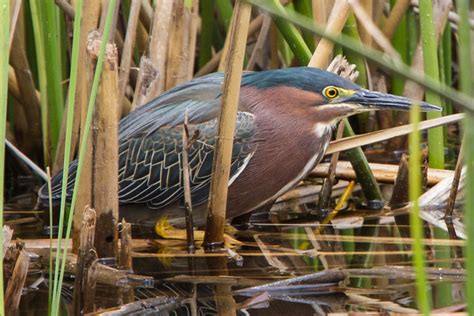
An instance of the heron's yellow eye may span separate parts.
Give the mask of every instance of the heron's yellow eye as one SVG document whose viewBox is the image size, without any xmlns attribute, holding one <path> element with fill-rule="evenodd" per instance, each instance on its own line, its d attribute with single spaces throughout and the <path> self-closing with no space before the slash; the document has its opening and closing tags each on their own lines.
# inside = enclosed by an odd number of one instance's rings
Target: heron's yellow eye
<svg viewBox="0 0 474 316">
<path fill-rule="evenodd" d="M 330 86 L 331 87 L 326 87 L 323 91 L 324 96 L 329 99 L 333 99 L 339 96 L 339 90 L 337 88 Z"/>
</svg>

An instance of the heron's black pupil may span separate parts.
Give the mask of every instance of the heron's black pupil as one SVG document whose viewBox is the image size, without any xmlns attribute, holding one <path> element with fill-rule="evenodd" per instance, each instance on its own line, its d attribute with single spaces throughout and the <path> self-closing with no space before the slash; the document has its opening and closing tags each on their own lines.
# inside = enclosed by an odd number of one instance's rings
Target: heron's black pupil
<svg viewBox="0 0 474 316">
<path fill-rule="evenodd" d="M 335 97 L 336 93 L 336 90 L 334 89 L 329 89 L 328 92 L 328 96 L 331 97 Z"/>
</svg>

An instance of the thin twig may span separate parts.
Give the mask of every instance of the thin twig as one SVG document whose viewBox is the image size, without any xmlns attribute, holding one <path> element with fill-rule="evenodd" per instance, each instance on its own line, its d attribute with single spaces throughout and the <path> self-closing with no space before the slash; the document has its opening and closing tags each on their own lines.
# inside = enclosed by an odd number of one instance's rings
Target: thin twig
<svg viewBox="0 0 474 316">
<path fill-rule="evenodd" d="M 183 175 L 184 191 L 184 196 L 186 228 L 186 233 L 188 248 L 188 252 L 192 254 L 195 253 L 195 247 L 194 236 L 193 223 L 192 204 L 192 200 L 190 184 L 190 171 L 188 151 L 189 143 L 188 116 L 188 112 L 186 109 L 183 127 L 182 146 Z"/>
</svg>

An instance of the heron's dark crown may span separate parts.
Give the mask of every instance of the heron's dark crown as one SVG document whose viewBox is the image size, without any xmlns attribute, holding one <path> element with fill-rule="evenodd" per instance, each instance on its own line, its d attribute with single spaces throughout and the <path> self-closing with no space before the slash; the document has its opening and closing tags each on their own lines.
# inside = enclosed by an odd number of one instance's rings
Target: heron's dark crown
<svg viewBox="0 0 474 316">
<path fill-rule="evenodd" d="M 242 86 L 254 86 L 259 89 L 268 89 L 273 87 L 282 86 L 292 87 L 320 94 L 325 87 L 330 86 L 334 86 L 350 90 L 360 90 L 359 86 L 333 73 L 313 67 L 299 67 L 295 68 L 289 68 L 247 73 L 242 77 Z"/>
</svg>

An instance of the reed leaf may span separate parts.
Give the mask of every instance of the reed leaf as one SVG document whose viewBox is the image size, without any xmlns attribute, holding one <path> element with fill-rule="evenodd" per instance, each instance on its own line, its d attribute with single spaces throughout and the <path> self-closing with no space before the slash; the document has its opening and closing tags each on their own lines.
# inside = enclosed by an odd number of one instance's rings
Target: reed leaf
<svg viewBox="0 0 474 316">
<path fill-rule="evenodd" d="M 468 305 L 468 311 L 470 315 L 474 315 L 474 146 L 469 140 L 474 139 L 474 114 L 470 111 L 466 116 L 464 127 L 464 139 L 467 140 L 465 144 L 465 159 L 467 166 L 465 189 L 465 212 L 464 216 L 465 230 L 467 237 L 466 254 L 466 267 L 467 271 L 466 292 L 466 301 Z M 465 93 L 474 96 L 474 63 L 472 54 L 474 54 L 472 32 L 469 25 L 470 7 L 470 0 L 457 0 L 456 3 L 460 20 L 458 25 L 459 47 L 459 64 L 460 90 Z"/>
<path fill-rule="evenodd" d="M 429 315 L 430 307 L 427 291 L 427 285 L 425 271 L 424 254 L 424 245 L 422 241 L 423 235 L 423 226 L 422 221 L 419 216 L 420 210 L 418 199 L 421 193 L 421 170 L 420 135 L 418 128 L 420 117 L 420 111 L 419 104 L 415 104 L 410 111 L 410 120 L 413 126 L 413 131 L 409 137 L 409 148 L 410 156 L 409 165 L 410 169 L 409 182 L 409 197 L 412 202 L 412 206 L 410 214 L 410 232 L 413 239 L 413 255 L 414 267 L 416 275 L 416 292 L 418 307 L 424 315 Z"/>
<path fill-rule="evenodd" d="M 3 238 L 4 240 L 3 225 L 4 191 L 5 159 L 5 148 L 6 126 L 7 111 L 8 79 L 9 57 L 10 17 L 10 0 L 1 0 L 0 3 L 0 227 L 1 231 L 0 236 L 0 253 L 2 265 L 2 269 L 0 269 L 0 315 L 4 315 L 4 298 L 3 259 Z"/>
</svg>

